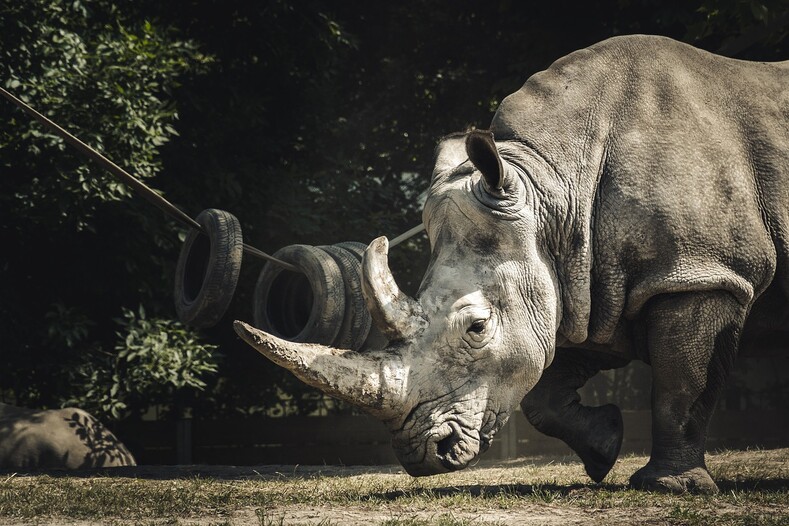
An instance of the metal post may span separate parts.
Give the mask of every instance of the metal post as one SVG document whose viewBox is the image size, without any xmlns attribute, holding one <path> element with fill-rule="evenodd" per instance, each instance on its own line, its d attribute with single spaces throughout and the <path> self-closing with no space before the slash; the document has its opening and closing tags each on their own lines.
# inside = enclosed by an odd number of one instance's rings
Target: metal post
<svg viewBox="0 0 789 526">
<path fill-rule="evenodd" d="M 181 417 L 176 422 L 176 463 L 180 465 L 185 465 L 192 464 L 192 421 L 191 417 Z"/>
</svg>

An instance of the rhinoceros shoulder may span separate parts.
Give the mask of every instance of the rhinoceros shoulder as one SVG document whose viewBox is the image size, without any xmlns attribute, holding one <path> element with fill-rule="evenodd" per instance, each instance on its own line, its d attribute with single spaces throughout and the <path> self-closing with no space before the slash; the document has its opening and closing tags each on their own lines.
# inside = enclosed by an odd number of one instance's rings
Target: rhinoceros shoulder
<svg viewBox="0 0 789 526">
<path fill-rule="evenodd" d="M 497 140 L 518 139 L 540 146 L 552 147 L 568 141 L 581 141 L 584 134 L 593 134 L 601 119 L 607 123 L 627 115 L 630 109 L 659 98 L 666 108 L 676 101 L 694 100 L 714 104 L 723 102 L 714 97 L 724 92 L 749 101 L 749 109 L 768 106 L 772 103 L 785 111 L 789 102 L 789 61 L 770 63 L 739 60 L 717 55 L 667 37 L 648 35 L 629 35 L 613 37 L 555 60 L 547 69 L 530 76 L 521 88 L 504 99 L 494 117 L 492 127 Z"/>
<path fill-rule="evenodd" d="M 497 139 L 521 143 L 547 161 L 552 170 L 543 177 L 562 181 L 569 195 L 556 197 L 576 206 L 567 239 L 582 239 L 581 249 L 565 255 L 565 288 L 580 299 L 593 298 L 589 334 L 597 342 L 609 342 L 622 314 L 634 315 L 654 294 L 715 288 L 729 291 L 745 305 L 763 292 L 776 270 L 776 249 L 780 260 L 789 263 L 789 251 L 781 233 L 789 230 L 789 212 L 786 207 L 789 191 L 789 62 L 769 63 L 744 61 L 723 57 L 665 37 L 634 35 L 612 38 L 556 60 L 549 68 L 530 77 L 521 89 L 504 99 L 493 119 L 492 129 Z M 779 275 L 777 279 L 789 289 L 789 276 Z M 586 268 L 593 277 L 586 280 Z"/>
</svg>

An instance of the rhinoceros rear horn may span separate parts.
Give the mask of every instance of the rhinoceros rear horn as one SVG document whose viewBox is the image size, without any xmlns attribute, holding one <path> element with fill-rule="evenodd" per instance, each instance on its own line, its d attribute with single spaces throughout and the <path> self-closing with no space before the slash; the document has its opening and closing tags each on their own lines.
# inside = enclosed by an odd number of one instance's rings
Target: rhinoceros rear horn
<svg viewBox="0 0 789 526">
<path fill-rule="evenodd" d="M 466 142 L 466 151 L 470 160 L 475 166 L 482 173 L 487 189 L 491 193 L 500 193 L 504 186 L 504 169 L 502 161 L 495 144 L 493 133 L 488 131 L 478 130 L 473 130 L 467 135 Z"/>
<path fill-rule="evenodd" d="M 427 324 L 423 311 L 419 303 L 402 292 L 397 285 L 388 265 L 388 241 L 386 237 L 378 237 L 368 246 L 363 257 L 362 268 L 362 290 L 366 305 L 376 326 L 385 334 L 390 341 L 398 341 L 405 340 L 421 331 Z"/>
</svg>

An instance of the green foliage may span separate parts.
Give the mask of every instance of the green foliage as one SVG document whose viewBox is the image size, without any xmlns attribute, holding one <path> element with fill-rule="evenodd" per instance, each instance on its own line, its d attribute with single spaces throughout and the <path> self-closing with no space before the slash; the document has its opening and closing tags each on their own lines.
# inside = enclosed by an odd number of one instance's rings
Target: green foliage
<svg viewBox="0 0 789 526">
<path fill-rule="evenodd" d="M 135 410 L 140 410 L 156 404 L 171 405 L 178 391 L 187 388 L 202 390 L 206 387 L 204 376 L 217 372 L 218 358 L 215 345 L 200 343 L 197 334 L 178 322 L 166 319 L 147 317 L 144 309 L 141 305 L 137 312 L 123 308 L 123 318 L 115 321 L 123 328 L 117 333 L 118 341 L 115 347 L 115 353 L 103 353 L 91 355 L 75 374 L 76 386 L 85 391 L 67 402 L 88 409 L 98 415 L 118 419 Z"/>
<path fill-rule="evenodd" d="M 164 283 L 170 290 L 172 261 L 177 241 L 170 224 L 139 211 L 128 190 L 3 99 L 0 103 L 0 341 L 0 385 L 13 402 L 32 406 L 51 405 L 71 395 L 76 386 L 65 380 L 86 354 L 91 356 L 104 349 L 112 349 L 114 324 L 109 313 L 117 313 L 123 305 L 144 302 L 155 312 L 163 309 L 160 294 Z M 161 147 L 177 134 L 173 125 L 178 115 L 171 95 L 185 72 L 201 73 L 211 62 L 193 43 L 180 37 L 173 29 L 155 23 L 128 2 L 34 0 L 19 2 L 0 0 L 0 84 L 141 178 L 152 179 L 162 168 Z"/>
<path fill-rule="evenodd" d="M 90 330 L 96 323 L 73 307 L 68 307 L 60 302 L 55 302 L 52 307 L 45 315 L 45 319 L 47 322 L 47 338 L 52 344 L 57 345 L 65 344 L 66 348 L 71 349 L 77 348 L 80 344 L 85 342 L 90 334 Z"/>
<path fill-rule="evenodd" d="M 198 377 L 207 372 L 216 373 L 216 364 L 214 360 L 213 351 L 217 346 L 196 343 L 197 335 L 178 322 L 161 319 L 146 320 L 144 308 L 140 306 L 137 316 L 132 310 L 124 309 L 122 320 L 118 320 L 125 330 L 125 339 L 123 333 L 117 333 L 124 340 L 116 346 L 118 361 L 126 365 L 126 373 L 127 391 L 138 390 L 143 386 L 154 384 L 169 385 L 175 388 L 191 387 L 203 389 L 206 384 Z"/>
<path fill-rule="evenodd" d="M 486 127 L 497 104 L 533 74 L 569 52 L 619 33 L 656 33 L 682 39 L 714 52 L 728 46 L 732 56 L 764 60 L 786 59 L 786 0 L 701 0 L 690 2 L 647 0 L 591 0 L 587 2 L 392 2 L 155 0 L 0 0 L 0 83 L 152 185 L 192 216 L 208 206 L 231 210 L 242 222 L 245 241 L 270 252 L 290 243 L 325 244 L 349 240 L 366 242 L 379 235 L 395 236 L 421 221 L 419 195 L 428 187 L 434 146 L 441 135 L 473 127 Z M 180 372 L 170 379 L 166 369 L 183 367 L 185 358 L 132 348 L 168 348 L 179 329 L 157 324 L 173 317 L 171 290 L 179 243 L 175 224 L 129 195 L 129 191 L 3 100 L 0 104 L 0 392 L 25 406 L 53 405 L 69 397 L 107 412 L 138 414 L 154 400 L 196 389 Z M 251 320 L 251 296 L 259 266 L 246 258 L 236 297 L 224 322 L 201 337 L 222 349 L 223 363 L 192 403 L 204 415 L 269 412 L 284 398 L 303 413 L 322 405 L 321 398 L 237 340 L 228 319 Z M 418 288 L 429 250 L 423 235 L 393 249 L 389 258 L 400 286 L 412 294 Z M 151 317 L 126 320 L 123 331 L 138 331 L 125 351 L 115 350 L 117 325 L 112 319 L 124 306 L 144 304 Z M 126 352 L 132 368 L 116 364 L 120 352 Z M 186 347 L 203 345 L 192 334 Z"/>
<path fill-rule="evenodd" d="M 744 58 L 764 56 L 765 51 L 775 53 L 777 57 L 781 56 L 782 42 L 786 37 L 789 18 L 786 0 L 703 0 L 698 8 L 699 19 L 688 26 L 687 38 L 692 42 L 714 42 L 719 52 L 728 55 L 740 55 Z"/>
<path fill-rule="evenodd" d="M 4 86 L 24 100 L 45 111 L 50 117 L 71 127 L 83 140 L 129 167 L 141 178 L 152 178 L 161 168 L 159 148 L 177 133 L 172 124 L 176 116 L 175 104 L 161 97 L 177 87 L 177 77 L 208 62 L 193 43 L 176 39 L 171 33 L 143 20 L 126 17 L 111 2 L 33 1 L 24 3 L 3 1 L 0 5 L 0 31 L 4 42 L 0 74 Z M 86 160 L 67 148 L 63 141 L 5 103 L 0 116 L 4 123 L 0 137 L 7 174 L 3 184 L 2 204 L 8 213 L 52 226 L 64 224 L 78 228 L 92 228 L 91 217 L 98 201 L 117 201 L 129 197 L 129 189 L 97 171 Z"/>
</svg>

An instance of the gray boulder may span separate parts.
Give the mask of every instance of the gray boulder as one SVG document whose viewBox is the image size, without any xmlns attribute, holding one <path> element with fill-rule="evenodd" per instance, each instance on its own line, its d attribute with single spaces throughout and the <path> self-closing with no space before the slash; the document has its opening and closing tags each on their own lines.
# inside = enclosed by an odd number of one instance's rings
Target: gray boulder
<svg viewBox="0 0 789 526">
<path fill-rule="evenodd" d="M 0 403 L 0 469 L 9 470 L 53 469 L 80 469 L 136 465 L 135 459 L 126 447 L 94 417 L 79 408 L 68 408 L 52 410 L 33 410 Z"/>
</svg>

